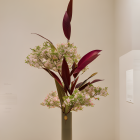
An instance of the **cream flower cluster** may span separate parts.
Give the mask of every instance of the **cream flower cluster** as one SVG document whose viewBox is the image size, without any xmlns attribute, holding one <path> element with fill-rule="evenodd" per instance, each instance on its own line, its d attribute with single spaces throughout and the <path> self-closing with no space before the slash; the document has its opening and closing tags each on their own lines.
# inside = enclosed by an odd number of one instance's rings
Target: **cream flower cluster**
<svg viewBox="0 0 140 140">
<path fill-rule="evenodd" d="M 45 67 L 51 70 L 58 72 L 58 70 L 61 71 L 63 58 L 64 56 L 68 64 L 70 71 L 72 68 L 73 62 L 77 63 L 81 58 L 82 57 L 78 54 L 77 53 L 77 47 L 72 44 L 68 43 L 64 44 L 57 44 L 56 50 L 49 42 L 45 42 L 44 41 L 43 46 L 38 46 L 34 49 L 32 49 L 32 53 L 26 57 L 25 63 L 29 64 L 31 66 L 39 68 Z M 87 67 L 82 70 L 84 72 L 88 69 Z"/>
<path fill-rule="evenodd" d="M 52 92 L 48 94 L 46 98 L 43 100 L 45 101 L 40 104 L 44 106 L 45 106 L 45 105 L 50 108 L 58 107 L 61 108 L 60 104 L 60 100 L 56 91 L 54 93 L 52 90 Z"/>
<path fill-rule="evenodd" d="M 92 85 L 88 86 L 84 89 L 85 90 L 80 91 L 77 89 L 75 89 L 74 93 L 72 95 L 68 96 L 64 96 L 63 98 L 64 102 L 62 106 L 64 106 L 65 108 L 66 105 L 70 107 L 74 106 L 73 107 L 71 111 L 75 111 L 77 112 L 78 110 L 82 110 L 84 105 L 87 106 L 95 107 L 94 106 L 94 104 L 92 102 L 92 98 L 100 100 L 98 99 L 100 98 L 96 98 L 94 97 L 98 95 L 106 97 L 106 96 L 110 94 L 107 93 L 107 87 L 103 88 L 99 87 L 95 87 Z M 56 92 L 51 92 L 53 93 L 48 94 L 44 101 L 44 102 L 41 103 L 41 105 L 45 106 L 45 105 L 49 107 L 50 108 L 58 107 L 61 108 L 60 101 Z"/>
</svg>

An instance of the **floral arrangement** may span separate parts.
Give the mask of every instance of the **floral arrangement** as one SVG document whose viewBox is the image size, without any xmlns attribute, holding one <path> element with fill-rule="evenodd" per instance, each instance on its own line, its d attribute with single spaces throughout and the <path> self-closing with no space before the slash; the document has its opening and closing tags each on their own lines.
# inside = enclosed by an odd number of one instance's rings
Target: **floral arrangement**
<svg viewBox="0 0 140 140">
<path fill-rule="evenodd" d="M 107 91 L 107 87 L 103 88 L 99 87 L 94 87 L 92 84 L 99 81 L 103 81 L 100 79 L 96 79 L 91 82 L 86 82 L 92 77 L 98 73 L 96 72 L 94 73 L 84 81 L 77 84 L 79 77 L 80 72 L 85 73 L 88 68 L 88 64 L 90 63 L 99 56 L 99 52 L 101 52 L 101 50 L 94 50 L 88 53 L 81 58 L 81 57 L 77 52 L 77 47 L 73 44 L 69 43 L 71 31 L 71 27 L 70 23 L 72 18 L 72 6 L 73 0 L 70 0 L 67 10 L 65 13 L 63 20 L 63 30 L 65 35 L 68 40 L 68 42 L 64 44 L 59 44 L 55 47 L 51 41 L 44 37 L 38 34 L 36 34 L 45 39 L 46 39 L 46 43 L 45 41 L 42 46 L 37 46 L 33 49 L 31 54 L 26 57 L 25 63 L 29 64 L 29 65 L 40 69 L 44 69 L 47 72 L 54 78 L 57 89 L 57 91 L 49 93 L 45 99 L 41 104 L 41 105 L 46 106 L 50 108 L 59 107 L 63 112 L 66 116 L 70 111 L 75 111 L 82 110 L 84 105 L 87 106 L 94 106 L 93 102 L 92 104 L 92 99 L 98 99 L 99 101 L 99 98 L 94 98 L 99 95 L 105 97 L 108 95 Z"/>
</svg>

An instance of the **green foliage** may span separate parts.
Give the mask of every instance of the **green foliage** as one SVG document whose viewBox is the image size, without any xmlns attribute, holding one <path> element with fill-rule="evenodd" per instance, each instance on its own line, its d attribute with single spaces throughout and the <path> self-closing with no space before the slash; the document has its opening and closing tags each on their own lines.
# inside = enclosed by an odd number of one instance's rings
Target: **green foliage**
<svg viewBox="0 0 140 140">
<path fill-rule="evenodd" d="M 36 50 L 40 50 L 40 46 L 36 46 Z"/>
<path fill-rule="evenodd" d="M 70 99 L 73 99 L 74 97 L 73 93 L 72 95 L 69 96 Z"/>
<path fill-rule="evenodd" d="M 64 101 L 63 98 L 65 95 L 65 93 L 63 89 L 57 81 L 55 80 L 56 85 L 59 98 L 60 99 L 61 105 L 61 107 Z"/>
<path fill-rule="evenodd" d="M 78 91 L 80 90 L 76 89 L 74 90 L 74 94 L 78 93 Z"/>
</svg>

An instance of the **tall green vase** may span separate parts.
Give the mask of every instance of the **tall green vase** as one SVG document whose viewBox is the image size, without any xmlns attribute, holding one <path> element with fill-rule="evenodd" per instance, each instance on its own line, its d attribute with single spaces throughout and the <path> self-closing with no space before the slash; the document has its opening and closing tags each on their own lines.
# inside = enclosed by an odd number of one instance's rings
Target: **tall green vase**
<svg viewBox="0 0 140 140">
<path fill-rule="evenodd" d="M 64 119 L 65 115 L 61 110 L 61 140 L 72 140 L 72 112 L 68 113 L 67 116 L 67 120 Z"/>
</svg>

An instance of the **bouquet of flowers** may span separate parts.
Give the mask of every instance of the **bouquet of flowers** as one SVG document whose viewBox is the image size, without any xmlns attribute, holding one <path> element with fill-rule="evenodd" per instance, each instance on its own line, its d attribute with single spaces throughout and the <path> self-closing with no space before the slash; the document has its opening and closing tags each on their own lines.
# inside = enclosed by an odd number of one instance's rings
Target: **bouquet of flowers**
<svg viewBox="0 0 140 140">
<path fill-rule="evenodd" d="M 88 68 L 88 64 L 90 63 L 98 57 L 101 50 L 94 50 L 88 53 L 81 58 L 81 57 L 77 52 L 77 47 L 72 44 L 69 42 L 70 38 L 71 31 L 71 27 L 70 23 L 72 18 L 72 6 L 73 0 L 70 0 L 66 11 L 63 20 L 63 29 L 66 39 L 67 37 L 68 42 L 64 44 L 59 44 L 55 47 L 51 41 L 44 37 L 38 34 L 36 34 L 45 39 L 46 39 L 46 43 L 45 41 L 42 46 L 37 46 L 33 49 L 31 54 L 26 57 L 25 63 L 29 64 L 29 65 L 34 67 L 43 69 L 48 73 L 54 78 L 57 89 L 57 91 L 49 93 L 45 99 L 41 104 L 41 105 L 46 106 L 50 108 L 59 107 L 63 112 L 66 116 L 70 111 L 73 111 L 82 110 L 84 105 L 87 106 L 94 106 L 93 102 L 92 104 L 92 99 L 98 99 L 99 101 L 99 98 L 94 98 L 98 95 L 106 97 L 108 95 L 107 91 L 107 87 L 103 88 L 99 87 L 94 87 L 92 84 L 99 81 L 103 81 L 100 79 L 96 79 L 90 82 L 86 82 L 92 77 L 98 73 L 96 72 L 94 73 L 84 81 L 77 84 L 79 77 L 80 72 L 84 73 Z"/>
</svg>

